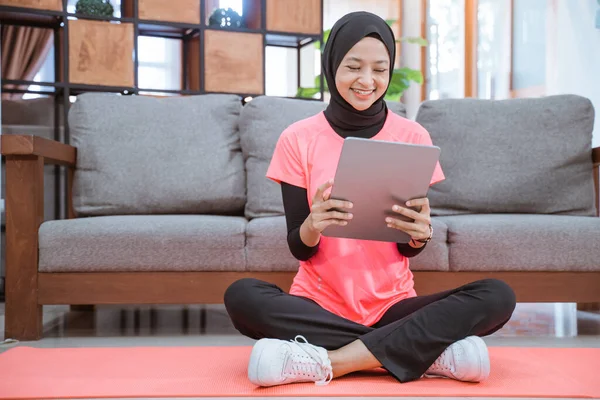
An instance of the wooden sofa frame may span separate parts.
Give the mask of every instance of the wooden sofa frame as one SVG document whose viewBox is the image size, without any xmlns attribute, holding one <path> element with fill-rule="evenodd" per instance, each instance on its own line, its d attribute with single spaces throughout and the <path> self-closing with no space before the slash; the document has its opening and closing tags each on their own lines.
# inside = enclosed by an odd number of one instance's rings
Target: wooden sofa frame
<svg viewBox="0 0 600 400">
<path fill-rule="evenodd" d="M 285 290 L 289 289 L 294 273 L 290 272 L 110 272 L 50 273 L 38 272 L 38 230 L 43 221 L 44 164 L 56 164 L 68 167 L 69 218 L 75 218 L 70 202 L 77 149 L 72 146 L 31 135 L 1 135 L 2 154 L 6 159 L 6 285 L 5 337 L 20 340 L 39 340 L 42 336 L 42 305 L 157 304 L 221 304 L 225 289 L 235 280 L 245 277 L 254 277 L 278 284 Z M 519 302 L 555 302 L 600 303 L 600 272 L 537 272 L 533 271 L 511 272 L 457 272 L 415 271 L 416 289 L 421 295 L 447 289 L 481 278 L 494 277 L 504 280 L 514 288 Z M 600 148 L 594 148 L 592 153 L 597 207 L 600 211 L 598 191 L 599 183 Z"/>
</svg>

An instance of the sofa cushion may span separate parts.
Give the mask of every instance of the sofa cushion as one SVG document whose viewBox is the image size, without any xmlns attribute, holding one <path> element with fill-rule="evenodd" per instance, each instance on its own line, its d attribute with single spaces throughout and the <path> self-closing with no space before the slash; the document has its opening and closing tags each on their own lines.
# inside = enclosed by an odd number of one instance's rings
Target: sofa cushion
<svg viewBox="0 0 600 400">
<path fill-rule="evenodd" d="M 235 213 L 241 216 L 245 202 L 245 175 L 237 128 L 237 122 L 242 105 L 236 95 L 211 95 L 158 98 L 139 96 L 119 96 L 108 94 L 87 93 L 80 96 L 72 107 L 69 116 L 72 144 L 78 148 L 77 167 L 73 189 L 75 210 L 79 215 L 150 214 L 176 214 L 185 213 L 204 214 Z"/>
<path fill-rule="evenodd" d="M 280 186 L 265 177 L 270 162 L 277 142 L 281 134 L 289 125 L 323 111 L 327 105 L 323 102 L 262 96 L 254 99 L 245 105 L 241 113 L 239 126 L 242 150 L 244 155 L 247 177 L 247 201 L 245 212 L 247 218 L 284 215 Z M 403 104 L 391 101 L 388 105 L 390 110 L 401 116 L 405 116 L 406 112 Z"/>
<path fill-rule="evenodd" d="M 102 271 L 111 272 L 134 271 L 243 271 L 245 267 L 245 234 L 247 221 L 243 217 L 223 216 L 200 216 L 171 215 L 139 216 L 108 216 L 49 221 L 42 224 L 39 231 L 39 271 L 44 272 L 89 272 Z"/>
<path fill-rule="evenodd" d="M 247 267 L 247 271 L 258 271 L 262 272 L 273 271 L 290 271 L 294 272 L 298 270 L 299 262 L 290 252 L 287 242 L 287 232 L 285 216 L 276 216 L 274 217 L 267 217 L 257 218 L 250 220 L 247 226 L 247 243 L 246 247 Z"/>
<path fill-rule="evenodd" d="M 450 270 L 456 271 L 600 271 L 600 247 L 598 239 L 600 235 L 600 218 L 594 217 L 555 215 L 489 214 L 437 217 L 448 225 L 448 234 L 450 258 Z"/>
<path fill-rule="evenodd" d="M 247 245 L 246 250 L 248 271 L 297 271 L 300 262 L 291 255 L 287 242 L 287 229 L 284 215 L 274 217 L 264 217 L 252 219 L 247 225 Z M 432 224 L 434 231 L 434 237 L 423 252 L 410 260 L 410 266 L 413 271 L 449 271 L 446 231 L 447 227 L 443 222 L 437 219 L 433 219 Z"/>
<path fill-rule="evenodd" d="M 449 271 L 449 254 L 447 242 L 447 232 L 448 228 L 444 222 L 437 218 L 432 218 L 432 225 L 434 232 L 432 239 L 427 245 L 425 249 L 418 255 L 410 259 L 410 269 L 413 271 Z"/>
<path fill-rule="evenodd" d="M 420 107 L 416 119 L 430 134 L 434 144 L 442 147 L 440 163 L 447 179 L 432 187 L 429 194 L 433 215 L 450 215 L 474 213 L 525 213 L 577 215 L 590 216 L 595 215 L 591 153 L 594 112 L 592 104 L 588 99 L 573 95 L 558 95 L 542 98 L 513 99 L 507 100 L 453 99 L 426 101 Z"/>
</svg>

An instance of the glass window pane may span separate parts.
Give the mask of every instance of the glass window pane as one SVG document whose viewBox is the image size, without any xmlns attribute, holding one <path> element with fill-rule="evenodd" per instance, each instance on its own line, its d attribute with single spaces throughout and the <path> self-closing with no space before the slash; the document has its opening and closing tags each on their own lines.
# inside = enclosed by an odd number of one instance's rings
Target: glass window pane
<svg viewBox="0 0 600 400">
<path fill-rule="evenodd" d="M 241 16 L 243 15 L 243 0 L 220 0 L 219 3 L 219 7 L 227 9 L 230 8 L 235 11 Z"/>
<path fill-rule="evenodd" d="M 510 36 L 510 0 L 478 0 L 478 9 L 477 68 L 478 79 L 477 84 L 479 98 L 494 99 L 504 99 L 510 97 L 510 53 L 511 49 Z"/>
<path fill-rule="evenodd" d="M 268 46 L 265 49 L 265 72 L 266 96 L 275 96 L 292 97 L 296 95 L 298 89 L 297 82 L 298 77 L 297 58 L 297 51 L 291 48 L 287 48 Z"/>
<path fill-rule="evenodd" d="M 142 88 L 159 89 L 169 89 L 167 83 L 167 72 L 165 68 L 146 66 L 140 66 L 138 70 L 139 72 L 138 78 L 139 82 L 139 86 Z"/>
<path fill-rule="evenodd" d="M 151 62 L 156 63 L 166 63 L 166 45 L 167 39 L 155 37 L 139 36 L 138 39 L 138 48 L 139 56 L 138 61 L 141 63 Z"/>
<path fill-rule="evenodd" d="M 427 76 L 427 98 L 431 99 L 448 98 L 464 98 L 464 0 L 428 0 L 427 37 L 429 43 L 427 50 L 427 57 L 428 67 L 426 72 Z"/>
<path fill-rule="evenodd" d="M 548 10 L 548 0 L 514 0 L 513 19 L 513 62 L 512 67 L 513 76 L 512 89 L 516 90 L 544 85 L 546 72 L 546 25 Z"/>
<path fill-rule="evenodd" d="M 139 37 L 139 50 L 140 54 L 139 67 L 139 84 L 141 88 L 164 89 L 176 90 L 181 89 L 182 53 L 181 41 L 176 39 L 170 39 L 147 37 Z"/>
</svg>

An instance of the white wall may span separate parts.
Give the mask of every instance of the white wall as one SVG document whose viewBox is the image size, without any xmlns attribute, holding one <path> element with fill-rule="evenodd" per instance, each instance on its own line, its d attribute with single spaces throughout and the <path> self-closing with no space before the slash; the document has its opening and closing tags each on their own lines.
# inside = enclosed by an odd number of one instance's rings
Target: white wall
<svg viewBox="0 0 600 400">
<path fill-rule="evenodd" d="M 593 142 L 594 147 L 600 146 L 600 29 L 595 28 L 595 18 L 596 12 L 600 7 L 597 0 L 553 0 L 554 5 L 552 17 L 553 21 L 548 27 L 547 83 L 547 94 L 554 94 L 571 93 L 587 97 L 593 102 L 596 113 Z"/>
</svg>

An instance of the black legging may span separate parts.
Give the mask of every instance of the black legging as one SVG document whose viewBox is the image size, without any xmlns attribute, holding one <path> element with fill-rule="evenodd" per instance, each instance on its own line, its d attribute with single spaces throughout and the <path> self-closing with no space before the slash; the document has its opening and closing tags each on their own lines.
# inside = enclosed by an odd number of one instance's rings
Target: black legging
<svg viewBox="0 0 600 400">
<path fill-rule="evenodd" d="M 234 282 L 226 291 L 224 301 L 228 313 L 236 329 L 244 335 L 254 339 L 269 338 L 289 340 L 300 334 L 311 344 L 335 351 L 359 338 L 388 372 L 401 382 L 406 382 L 419 379 L 449 345 L 468 336 L 486 336 L 500 329 L 510 318 L 515 307 L 515 295 L 511 288 L 502 281 L 491 279 L 476 281 L 455 289 L 425 296 L 419 296 L 403 300 L 391 307 L 377 323 L 370 327 L 355 323 L 325 310 L 312 300 L 288 294 L 273 284 L 254 279 L 248 278 Z"/>
</svg>

